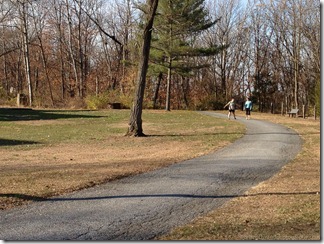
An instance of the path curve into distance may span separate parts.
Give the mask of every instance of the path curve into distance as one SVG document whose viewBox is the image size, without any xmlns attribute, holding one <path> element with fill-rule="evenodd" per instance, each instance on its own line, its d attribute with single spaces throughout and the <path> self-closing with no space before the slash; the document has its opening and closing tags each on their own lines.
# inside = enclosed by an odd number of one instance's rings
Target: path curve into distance
<svg viewBox="0 0 324 244">
<path fill-rule="evenodd" d="M 241 195 L 250 188 L 271 177 L 277 172 L 288 162 L 294 158 L 301 148 L 302 140 L 295 132 L 283 126 L 259 120 L 247 120 L 239 116 L 237 121 L 245 124 L 247 128 L 246 135 L 227 147 L 210 154 L 175 164 L 171 166 L 139 175 L 119 180 L 59 197 L 55 197 L 47 200 L 5 211 L 0 211 L 0 240 L 148 240 L 160 235 L 168 233 L 174 227 L 183 225 L 197 217 L 203 215 L 220 206 L 230 199 Z M 206 115 L 227 118 L 226 115 L 209 112 L 200 112 Z M 214 133 L 222 133 L 220 130 Z"/>
</svg>

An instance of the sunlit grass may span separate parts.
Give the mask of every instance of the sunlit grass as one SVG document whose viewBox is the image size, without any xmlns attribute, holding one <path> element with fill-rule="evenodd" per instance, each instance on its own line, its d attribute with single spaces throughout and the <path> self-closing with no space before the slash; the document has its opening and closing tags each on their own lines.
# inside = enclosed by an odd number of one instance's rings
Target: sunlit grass
<svg viewBox="0 0 324 244">
<path fill-rule="evenodd" d="M 149 171 L 214 151 L 227 145 L 242 136 L 245 130 L 244 124 L 236 123 L 230 123 L 226 120 L 204 115 L 191 111 L 168 111 L 147 110 L 143 111 L 143 129 L 147 137 L 137 138 L 125 136 L 128 126 L 130 111 L 126 110 L 81 111 L 39 110 L 4 110 L 0 110 L 0 152 L 2 156 L 0 162 L 1 181 L 0 186 L 3 195 L 0 199 L 1 208 L 8 208 L 23 202 L 27 198 L 19 196 L 47 197 L 80 189 L 123 177 Z"/>
</svg>

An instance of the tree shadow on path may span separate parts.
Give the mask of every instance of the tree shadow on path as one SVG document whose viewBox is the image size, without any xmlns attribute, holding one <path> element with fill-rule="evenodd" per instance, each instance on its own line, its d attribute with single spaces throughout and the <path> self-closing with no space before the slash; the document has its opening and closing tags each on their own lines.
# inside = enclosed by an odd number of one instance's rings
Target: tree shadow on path
<svg viewBox="0 0 324 244">
<path fill-rule="evenodd" d="M 270 192 L 266 193 L 248 194 L 242 194 L 222 195 L 216 196 L 218 195 L 206 195 L 184 194 L 156 194 L 142 195 L 138 194 L 130 195 L 105 196 L 95 197 L 77 197 L 73 198 L 66 197 L 68 198 L 60 197 L 48 198 L 35 196 L 16 193 L 0 194 L 0 198 L 11 198 L 9 197 L 38 202 L 40 201 L 49 202 L 74 201 L 87 201 L 100 200 L 119 199 L 123 199 L 146 198 L 181 198 L 204 199 L 223 199 L 241 197 L 269 196 L 277 195 L 283 195 L 287 196 L 292 195 L 316 195 L 321 193 L 317 191 L 312 192 Z"/>
</svg>

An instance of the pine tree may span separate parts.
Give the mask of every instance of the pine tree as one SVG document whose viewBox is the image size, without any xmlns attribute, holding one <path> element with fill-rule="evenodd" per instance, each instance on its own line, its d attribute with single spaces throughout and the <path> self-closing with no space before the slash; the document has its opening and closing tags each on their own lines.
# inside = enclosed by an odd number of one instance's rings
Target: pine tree
<svg viewBox="0 0 324 244">
<path fill-rule="evenodd" d="M 196 36 L 201 32 L 208 29 L 215 24 L 217 20 L 214 21 L 208 18 L 208 12 L 205 8 L 204 4 L 204 0 L 163 0 L 158 7 L 158 13 L 155 19 L 154 25 L 155 33 L 152 42 L 151 60 L 155 66 L 160 66 L 159 68 L 155 67 L 153 68 L 159 72 L 163 72 L 167 73 L 166 110 L 170 111 L 170 103 L 171 83 L 172 71 L 185 75 L 194 69 L 200 68 L 205 66 L 198 67 L 196 63 L 190 62 L 190 57 L 204 56 L 213 55 L 219 52 L 219 48 L 215 46 L 206 48 L 193 46 Z"/>
</svg>

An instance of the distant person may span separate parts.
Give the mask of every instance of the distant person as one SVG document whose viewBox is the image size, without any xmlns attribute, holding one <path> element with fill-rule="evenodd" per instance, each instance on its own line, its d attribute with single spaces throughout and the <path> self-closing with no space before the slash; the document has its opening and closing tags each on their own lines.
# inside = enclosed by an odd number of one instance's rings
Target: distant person
<svg viewBox="0 0 324 244">
<path fill-rule="evenodd" d="M 252 105 L 252 103 L 249 97 L 246 99 L 246 101 L 244 105 L 244 106 L 246 113 L 246 119 L 249 120 L 251 115 Z"/>
<path fill-rule="evenodd" d="M 229 120 L 232 113 L 235 120 L 236 119 L 235 112 L 235 102 L 233 97 L 224 107 L 225 109 L 228 105 L 229 114 L 228 112 L 228 118 Z"/>
</svg>

